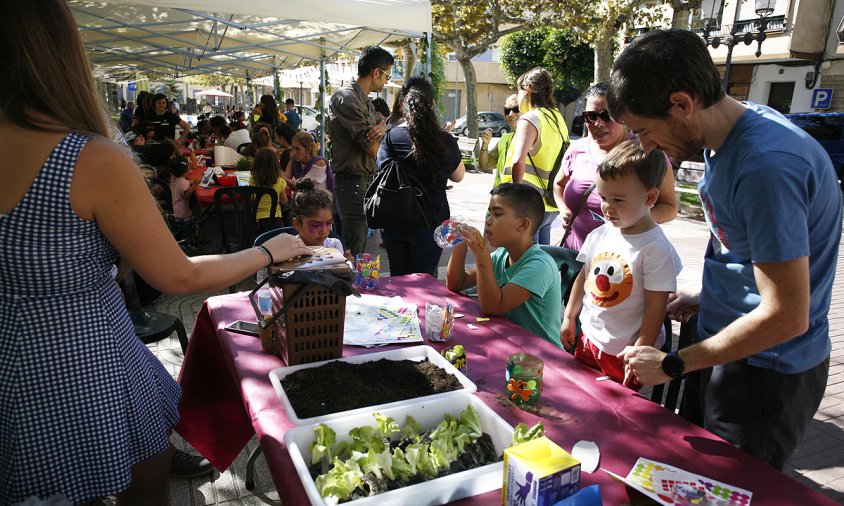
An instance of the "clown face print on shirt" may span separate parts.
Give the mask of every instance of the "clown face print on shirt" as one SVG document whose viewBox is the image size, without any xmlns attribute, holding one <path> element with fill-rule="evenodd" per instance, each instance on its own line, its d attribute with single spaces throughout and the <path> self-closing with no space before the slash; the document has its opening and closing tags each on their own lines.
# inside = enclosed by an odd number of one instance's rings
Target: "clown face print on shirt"
<svg viewBox="0 0 844 506">
<path fill-rule="evenodd" d="M 596 255 L 592 260 L 585 284 L 585 289 L 590 301 L 597 306 L 607 308 L 618 305 L 629 297 L 632 291 L 633 283 L 633 277 L 629 265 L 619 254 L 610 252 L 603 252 Z"/>
</svg>

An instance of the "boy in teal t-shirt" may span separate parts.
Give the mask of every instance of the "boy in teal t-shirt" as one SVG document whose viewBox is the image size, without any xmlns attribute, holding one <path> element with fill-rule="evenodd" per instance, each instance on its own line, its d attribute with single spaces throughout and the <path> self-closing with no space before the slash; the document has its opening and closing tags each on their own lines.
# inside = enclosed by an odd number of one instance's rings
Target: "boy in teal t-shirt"
<svg viewBox="0 0 844 506">
<path fill-rule="evenodd" d="M 503 315 L 526 329 L 561 348 L 560 334 L 561 283 L 559 271 L 553 259 L 531 240 L 544 217 L 544 205 L 541 195 L 533 188 L 525 184 L 503 183 L 492 190 L 484 234 L 465 224 L 461 230 L 464 241 L 454 247 L 447 269 L 447 287 L 454 292 L 477 285 L 479 303 L 486 315 Z M 466 253 L 470 248 L 475 256 L 477 265 L 466 270 L 465 263 Z M 484 235 L 497 250 L 490 254 Z"/>
</svg>

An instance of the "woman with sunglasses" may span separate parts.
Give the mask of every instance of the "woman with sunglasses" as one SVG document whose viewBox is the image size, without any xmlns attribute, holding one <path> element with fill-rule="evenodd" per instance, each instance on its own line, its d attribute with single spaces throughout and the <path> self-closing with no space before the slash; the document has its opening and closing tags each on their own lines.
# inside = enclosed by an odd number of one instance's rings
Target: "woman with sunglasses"
<svg viewBox="0 0 844 506">
<path fill-rule="evenodd" d="M 552 179 L 551 172 L 560 155 L 568 144 L 569 137 L 564 118 L 555 104 L 553 79 L 545 68 L 536 67 L 521 75 L 517 81 L 519 104 L 521 114 L 514 136 L 507 153 L 504 175 L 501 182 L 525 183 L 534 187 L 544 195 L 547 189 L 551 189 Z M 533 238 L 534 242 L 541 244 L 550 244 L 551 224 L 559 213 L 556 203 L 543 198 L 545 206 L 545 216 Z"/>
<path fill-rule="evenodd" d="M 506 98 L 504 110 L 504 115 L 510 131 L 503 133 L 495 147 L 491 151 L 488 147 L 492 137 L 493 132 L 489 128 L 480 134 L 482 144 L 479 156 L 479 166 L 482 171 L 489 173 L 494 166 L 494 177 L 493 188 L 497 187 L 501 182 L 506 159 L 506 154 L 513 138 L 520 115 L 518 98 L 517 94 L 512 94 Z"/>
<path fill-rule="evenodd" d="M 553 183 L 555 199 L 560 210 L 564 226 L 568 228 L 571 221 L 571 230 L 563 245 L 579 252 L 587 234 L 602 224 L 601 199 L 597 192 L 593 191 L 598 167 L 610 150 L 623 141 L 634 137 L 624 126 L 611 118 L 608 111 L 606 98 L 608 87 L 607 83 L 600 82 L 590 87 L 585 94 L 586 104 L 582 116 L 589 135 L 572 142 L 562 161 L 562 165 Z M 652 216 L 657 223 L 664 223 L 676 218 L 678 204 L 674 187 L 673 171 L 668 170 L 660 187 L 659 197 L 651 210 Z M 572 214 L 584 197 L 586 199 L 574 217 Z"/>
</svg>

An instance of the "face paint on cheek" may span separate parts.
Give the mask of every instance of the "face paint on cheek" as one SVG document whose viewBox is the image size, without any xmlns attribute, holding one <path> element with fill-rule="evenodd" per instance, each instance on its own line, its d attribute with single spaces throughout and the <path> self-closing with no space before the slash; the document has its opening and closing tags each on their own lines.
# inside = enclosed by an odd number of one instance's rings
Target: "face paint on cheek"
<svg viewBox="0 0 844 506">
<path fill-rule="evenodd" d="M 308 231 L 312 234 L 317 234 L 321 231 L 323 227 L 321 223 L 315 222 L 309 222 L 308 225 Z"/>
</svg>

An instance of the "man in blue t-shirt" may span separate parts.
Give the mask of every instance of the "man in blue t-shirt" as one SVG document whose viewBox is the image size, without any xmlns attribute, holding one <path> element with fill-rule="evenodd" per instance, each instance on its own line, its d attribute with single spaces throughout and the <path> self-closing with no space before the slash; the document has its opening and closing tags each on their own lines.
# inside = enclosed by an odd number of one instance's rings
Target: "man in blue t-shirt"
<svg viewBox="0 0 844 506">
<path fill-rule="evenodd" d="M 699 294 L 678 293 L 668 307 L 669 314 L 684 321 L 698 310 L 698 343 L 668 355 L 650 347 L 629 347 L 619 355 L 642 383 L 655 384 L 695 371 L 686 381 L 686 394 L 699 392 L 700 396 L 684 395 L 682 414 L 697 411 L 705 428 L 777 468 L 783 468 L 804 433 L 823 396 L 828 375 L 830 350 L 828 315 L 841 233 L 842 215 L 841 196 L 832 162 L 819 144 L 777 112 L 765 106 L 739 102 L 724 94 L 717 69 L 699 35 L 681 30 L 659 30 L 640 35 L 618 58 L 613 71 L 608 98 L 610 114 L 631 128 L 646 149 L 658 147 L 677 160 L 687 159 L 704 147 L 705 171 L 698 188 L 712 236 L 705 255 L 702 289 Z"/>
<path fill-rule="evenodd" d="M 285 99 L 285 109 L 284 114 L 287 119 L 287 123 L 293 128 L 298 131 L 300 129 L 302 121 L 300 116 L 295 108 L 295 101 L 291 98 Z"/>
</svg>

